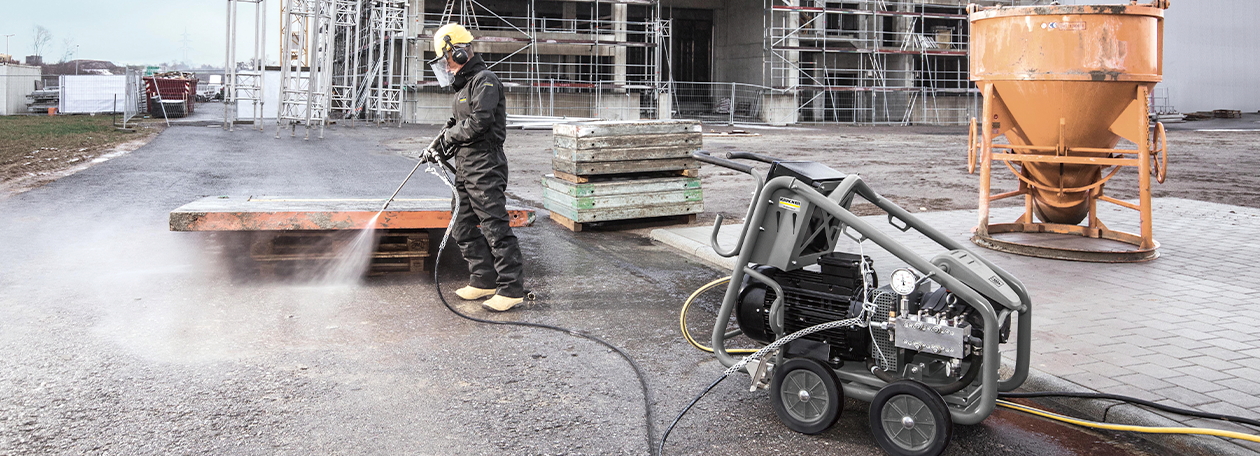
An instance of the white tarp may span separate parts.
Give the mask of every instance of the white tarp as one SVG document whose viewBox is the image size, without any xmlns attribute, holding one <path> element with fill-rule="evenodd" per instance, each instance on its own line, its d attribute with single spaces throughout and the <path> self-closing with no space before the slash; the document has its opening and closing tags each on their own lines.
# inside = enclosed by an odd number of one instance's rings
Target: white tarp
<svg viewBox="0 0 1260 456">
<path fill-rule="evenodd" d="M 279 106 L 281 73 L 280 71 L 265 71 L 263 81 L 262 111 L 260 117 L 264 119 L 276 119 L 278 116 L 278 110 Z M 255 102 L 251 100 L 249 101 L 239 101 L 237 105 L 238 120 L 249 120 L 254 118 Z"/>
<path fill-rule="evenodd" d="M 62 75 L 60 79 L 60 99 L 59 112 L 69 114 L 122 112 L 127 99 L 126 94 L 126 75 Z M 114 107 L 117 99 L 117 108 Z"/>
</svg>

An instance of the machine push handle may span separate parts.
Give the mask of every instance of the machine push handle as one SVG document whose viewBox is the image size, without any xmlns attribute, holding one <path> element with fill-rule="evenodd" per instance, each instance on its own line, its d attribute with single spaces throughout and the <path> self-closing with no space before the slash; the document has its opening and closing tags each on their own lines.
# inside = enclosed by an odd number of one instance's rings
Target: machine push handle
<svg viewBox="0 0 1260 456">
<path fill-rule="evenodd" d="M 751 166 L 739 163 L 733 161 L 712 156 L 707 151 L 699 150 L 692 153 L 693 158 L 703 162 L 723 167 L 744 173 L 753 174 L 753 169 Z"/>
<path fill-rule="evenodd" d="M 775 164 L 773 163 L 785 160 L 760 154 L 748 152 L 731 152 L 727 153 L 727 159 L 749 159 L 769 164 Z"/>
</svg>

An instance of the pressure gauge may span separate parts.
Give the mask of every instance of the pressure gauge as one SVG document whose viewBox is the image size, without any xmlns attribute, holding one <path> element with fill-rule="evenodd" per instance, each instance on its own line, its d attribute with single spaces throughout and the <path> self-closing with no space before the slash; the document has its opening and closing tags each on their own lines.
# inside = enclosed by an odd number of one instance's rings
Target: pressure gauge
<svg viewBox="0 0 1260 456">
<path fill-rule="evenodd" d="M 893 291 L 903 296 L 911 294 L 915 289 L 916 282 L 918 281 L 918 276 L 912 270 L 905 268 L 901 268 L 892 272 L 890 280 L 890 284 Z"/>
</svg>

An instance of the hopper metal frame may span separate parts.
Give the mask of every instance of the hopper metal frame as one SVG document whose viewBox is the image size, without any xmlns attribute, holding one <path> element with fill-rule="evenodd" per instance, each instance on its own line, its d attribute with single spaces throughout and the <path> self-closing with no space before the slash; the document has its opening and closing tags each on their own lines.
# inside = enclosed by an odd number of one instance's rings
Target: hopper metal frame
<svg viewBox="0 0 1260 456">
<path fill-rule="evenodd" d="M 1137 145 L 1136 149 L 1066 147 L 1065 142 L 1065 119 L 1060 119 L 1059 143 L 1054 146 L 1013 145 L 995 143 L 996 138 L 1013 129 L 1016 125 L 992 83 L 983 83 L 982 119 L 990 120 L 978 123 L 972 118 L 968 144 L 968 170 L 973 173 L 978 163 L 980 171 L 979 221 L 971 241 L 984 247 L 1005 252 L 1037 257 L 1094 262 L 1138 262 L 1157 259 L 1159 243 L 1153 238 L 1150 183 L 1153 172 L 1157 181 L 1162 183 L 1166 172 L 1166 141 L 1162 123 L 1157 122 L 1154 132 L 1149 131 L 1149 108 L 1146 102 L 1150 94 L 1150 88 L 1144 84 L 1139 85 L 1129 105 L 1111 127 L 1111 131 Z M 1034 205 L 1033 188 L 1045 191 L 1072 192 L 1088 192 L 1088 216 L 1086 226 L 1036 222 L 1033 217 Z M 1022 167 L 1030 163 L 1087 164 L 1113 167 L 1104 177 L 1087 186 L 1074 188 L 1055 188 L 1033 181 L 1011 164 L 1018 163 Z M 991 235 L 1003 233 L 1053 233 L 1116 241 L 1132 245 L 1133 249 L 1120 251 L 1064 248 L 1030 244 L 998 239 Z M 1136 234 L 1110 229 L 1099 219 L 1097 204 L 1099 200 L 1137 211 L 1140 215 L 1140 233 Z M 1134 204 L 1104 195 L 1104 185 L 1124 167 L 1137 167 L 1139 174 L 1139 203 Z M 1024 213 L 1013 223 L 990 224 L 990 206 L 992 202 L 1019 196 L 1024 196 Z M 1019 189 L 997 194 L 991 194 L 993 161 L 1001 161 L 1019 180 Z M 1109 157 L 1071 156 L 1072 152 L 1089 153 L 1108 153 Z M 996 154 L 994 149 L 1007 150 Z"/>
</svg>

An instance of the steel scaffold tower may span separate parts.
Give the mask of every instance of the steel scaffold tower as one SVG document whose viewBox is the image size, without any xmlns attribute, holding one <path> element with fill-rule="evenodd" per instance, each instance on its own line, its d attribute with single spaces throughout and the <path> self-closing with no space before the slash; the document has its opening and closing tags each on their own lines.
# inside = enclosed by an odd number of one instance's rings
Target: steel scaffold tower
<svg viewBox="0 0 1260 456">
<path fill-rule="evenodd" d="M 277 139 L 285 126 L 291 127 L 291 136 L 295 136 L 297 124 L 303 124 L 306 128 L 306 140 L 310 135 L 310 129 L 314 126 L 319 127 L 319 138 L 323 138 L 323 130 L 328 120 L 331 94 L 333 36 L 333 0 L 287 0 L 281 15 L 284 20 L 282 24 L 283 50 L 281 57 L 281 71 L 280 104 L 278 113 Z"/>
<path fill-rule="evenodd" d="M 406 57 L 406 31 L 407 3 L 403 0 L 376 0 L 369 18 L 371 42 L 368 52 L 370 62 L 376 63 L 373 67 L 366 84 L 368 105 L 367 116 L 378 124 L 395 121 L 401 123 L 401 109 Z"/>
<path fill-rule="evenodd" d="M 232 131 L 239 116 L 239 103 L 244 102 L 248 105 L 252 104 L 251 119 L 254 127 L 261 131 L 263 127 L 263 94 L 265 59 L 265 41 L 266 0 L 227 0 L 227 44 L 224 77 L 224 128 Z M 249 62 L 237 62 L 238 12 L 240 3 L 254 3 L 253 39 Z"/>
<path fill-rule="evenodd" d="M 331 108 L 335 118 L 353 120 L 358 113 L 355 94 L 359 85 L 359 53 L 357 47 L 360 33 L 362 0 L 334 0 L 334 31 L 335 39 L 340 41 L 335 60 L 337 71 L 333 78 Z"/>
</svg>

